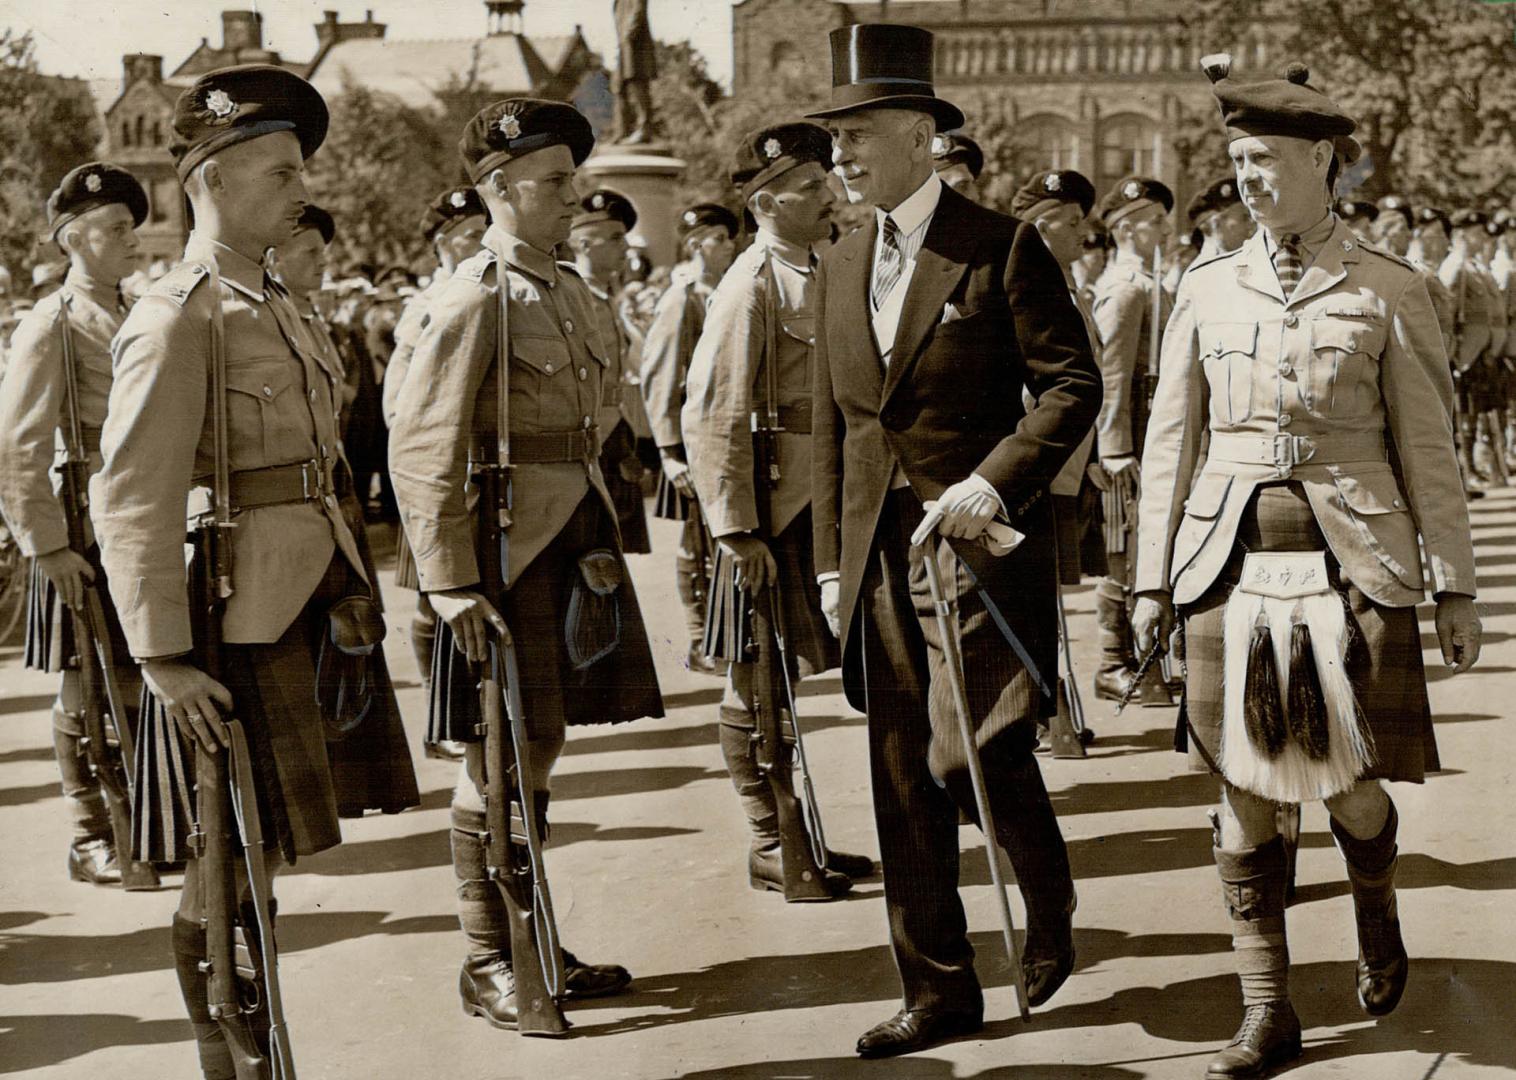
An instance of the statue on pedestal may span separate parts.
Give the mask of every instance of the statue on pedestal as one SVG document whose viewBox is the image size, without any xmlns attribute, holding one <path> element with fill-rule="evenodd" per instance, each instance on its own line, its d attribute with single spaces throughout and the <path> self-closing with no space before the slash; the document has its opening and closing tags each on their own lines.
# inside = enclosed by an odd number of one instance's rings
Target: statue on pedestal
<svg viewBox="0 0 1516 1080">
<path fill-rule="evenodd" d="M 641 144 L 653 141 L 660 134 L 651 98 L 650 85 L 657 72 L 657 60 L 648 17 L 647 0 L 613 0 L 613 9 L 618 38 L 616 131 L 615 142 L 619 144 Z"/>
</svg>

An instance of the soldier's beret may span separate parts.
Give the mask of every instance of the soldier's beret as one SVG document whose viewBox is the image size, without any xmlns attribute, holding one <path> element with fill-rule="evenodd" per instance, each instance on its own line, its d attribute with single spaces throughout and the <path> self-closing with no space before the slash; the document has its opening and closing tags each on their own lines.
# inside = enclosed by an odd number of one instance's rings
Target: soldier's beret
<svg viewBox="0 0 1516 1080">
<path fill-rule="evenodd" d="M 1100 201 L 1097 214 L 1107 229 L 1133 213 L 1154 205 L 1162 205 L 1166 213 L 1174 207 L 1174 195 L 1166 185 L 1151 177 L 1129 176 L 1118 181 Z"/>
<path fill-rule="evenodd" d="M 581 200 L 580 211 L 572 218 L 571 229 L 604 221 L 613 221 L 622 224 L 628 231 L 635 227 L 638 217 L 636 210 L 632 202 L 620 193 L 607 189 L 597 189 Z"/>
<path fill-rule="evenodd" d="M 700 203 L 686 209 L 680 216 L 677 227 L 678 240 L 681 244 L 690 234 L 706 227 L 720 227 L 726 230 L 729 237 L 735 238 L 741 228 L 734 213 L 720 204 L 708 203 Z"/>
<path fill-rule="evenodd" d="M 730 178 L 744 202 L 763 187 L 796 168 L 811 163 L 819 164 L 829 171 L 831 164 L 831 140 L 826 131 L 817 125 L 801 121 L 762 127 L 746 133 L 735 152 Z"/>
<path fill-rule="evenodd" d="M 1491 220 L 1501 225 L 1508 231 L 1516 227 L 1516 213 L 1508 208 L 1503 207 L 1496 210 Z"/>
<path fill-rule="evenodd" d="M 1453 212 L 1450 217 L 1451 228 L 1477 227 L 1482 228 L 1488 224 L 1489 216 L 1483 211 L 1475 209 L 1461 209 Z"/>
<path fill-rule="evenodd" d="M 474 216 L 485 216 L 488 220 L 488 211 L 476 189 L 471 185 L 448 188 L 435 197 L 422 215 L 420 229 L 425 239 L 429 241 L 458 222 Z"/>
<path fill-rule="evenodd" d="M 1213 181 L 1193 196 L 1186 205 L 1186 218 L 1191 225 L 1199 225 L 1212 214 L 1221 212 L 1230 206 L 1242 202 L 1234 176 L 1227 175 Z"/>
<path fill-rule="evenodd" d="M 932 147 L 933 164 L 936 171 L 942 171 L 956 164 L 963 164 L 975 180 L 980 176 L 984 165 L 984 154 L 982 149 L 973 139 L 961 134 L 939 134 L 934 136 Z"/>
<path fill-rule="evenodd" d="M 298 138 L 303 158 L 309 158 L 325 140 L 329 117 L 325 101 L 310 83 L 287 69 L 270 64 L 251 64 L 214 70 L 199 77 L 176 101 L 173 119 L 174 139 L 169 148 L 181 180 L 207 157 L 233 144 L 287 130 Z"/>
<path fill-rule="evenodd" d="M 1423 206 L 1415 211 L 1415 223 L 1417 227 L 1425 226 L 1435 223 L 1440 223 L 1446 233 L 1451 234 L 1452 224 L 1450 216 L 1444 211 L 1439 208 L 1428 206 Z"/>
<path fill-rule="evenodd" d="M 1082 246 L 1085 251 L 1100 250 L 1108 250 L 1112 247 L 1109 233 L 1097 224 L 1088 229 L 1082 241 Z"/>
<path fill-rule="evenodd" d="M 1509 223 L 1497 217 L 1493 217 L 1485 224 L 1485 229 L 1488 235 L 1492 237 L 1498 237 L 1508 231 L 1511 227 Z"/>
<path fill-rule="evenodd" d="M 1340 200 L 1337 205 L 1336 210 L 1339 217 L 1346 221 L 1365 220 L 1372 222 L 1376 220 L 1379 214 L 1379 207 L 1370 201 Z"/>
<path fill-rule="evenodd" d="M 1281 135 L 1310 140 L 1332 140 L 1342 161 L 1353 163 L 1361 153 L 1361 146 L 1351 137 L 1357 122 L 1340 109 L 1325 93 L 1309 85 L 1309 72 L 1305 65 L 1295 62 L 1288 65 L 1282 78 L 1241 83 L 1231 77 L 1232 56 L 1223 53 L 1202 57 L 1201 65 L 1210 81 L 1230 140 L 1251 136 Z"/>
<path fill-rule="evenodd" d="M 1079 206 L 1082 213 L 1088 215 L 1095 202 L 1095 189 L 1089 180 L 1079 172 L 1071 170 L 1047 170 L 1033 174 L 1013 195 L 1009 211 L 1014 215 L 1027 220 L 1033 220 L 1057 205 L 1070 204 Z"/>
<path fill-rule="evenodd" d="M 47 200 L 46 213 L 50 234 L 55 236 L 62 227 L 89 211 L 114 203 L 122 203 L 131 212 L 135 226 L 140 226 L 147 216 L 149 207 L 146 192 L 131 173 L 113 164 L 96 161 L 78 166 L 67 173 Z"/>
<path fill-rule="evenodd" d="M 1397 213 L 1401 214 L 1408 227 L 1414 226 L 1414 214 L 1408 201 L 1400 195 L 1390 194 L 1380 198 L 1377 203 L 1378 209 L 1381 213 Z"/>
<path fill-rule="evenodd" d="M 476 183 L 506 162 L 555 145 L 569 148 L 575 166 L 581 164 L 593 149 L 595 138 L 588 119 L 571 105 L 560 102 L 529 98 L 512 98 L 491 104 L 478 112 L 465 128 L 458 147 L 469 177 Z"/>
<path fill-rule="evenodd" d="M 324 244 L 331 244 L 335 236 L 335 222 L 331 214 L 323 208 L 313 204 L 305 204 L 294 231 L 298 232 L 307 229 L 316 229 L 320 234 Z"/>
</svg>

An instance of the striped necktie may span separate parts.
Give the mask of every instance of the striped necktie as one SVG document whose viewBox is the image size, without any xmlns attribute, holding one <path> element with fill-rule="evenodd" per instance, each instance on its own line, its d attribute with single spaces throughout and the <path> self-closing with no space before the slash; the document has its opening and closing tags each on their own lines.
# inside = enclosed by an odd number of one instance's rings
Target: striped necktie
<svg viewBox="0 0 1516 1080">
<path fill-rule="evenodd" d="M 1284 234 L 1278 238 L 1274 259 L 1276 273 L 1287 301 L 1292 295 L 1303 275 L 1302 251 L 1300 245 L 1300 237 L 1296 234 Z"/>
<path fill-rule="evenodd" d="M 901 276 L 903 261 L 898 227 L 890 215 L 885 215 L 881 229 L 881 243 L 877 256 L 872 280 L 871 301 L 875 310 L 881 308 Z"/>
</svg>

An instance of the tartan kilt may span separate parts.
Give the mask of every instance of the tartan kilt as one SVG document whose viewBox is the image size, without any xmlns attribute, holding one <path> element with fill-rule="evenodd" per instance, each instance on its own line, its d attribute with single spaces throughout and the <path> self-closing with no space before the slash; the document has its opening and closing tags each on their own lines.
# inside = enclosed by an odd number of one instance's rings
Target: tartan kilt
<svg viewBox="0 0 1516 1080">
<path fill-rule="evenodd" d="M 1299 484 L 1261 486 L 1239 523 L 1237 547 L 1217 580 L 1201 597 L 1181 610 L 1184 625 L 1185 691 L 1176 732 L 1176 749 L 1188 751 L 1190 769 L 1211 772 L 1205 753 L 1214 761 L 1220 753 L 1224 695 L 1223 625 L 1226 602 L 1240 576 L 1245 551 L 1326 550 L 1330 574 L 1347 607 L 1349 641 L 1344 665 L 1374 744 L 1374 760 L 1362 778 L 1422 783 L 1425 773 L 1440 768 L 1423 663 L 1419 626 L 1415 607 L 1391 608 L 1374 603 L 1350 582 L 1344 582 Z M 1192 742 L 1203 745 L 1204 755 Z"/>
<path fill-rule="evenodd" d="M 629 424 L 623 420 L 606 440 L 600 453 L 600 469 L 615 511 L 620 533 L 623 554 L 646 554 L 652 551 L 642 489 L 639 482 L 625 480 L 620 471 L 620 462 L 629 458 L 636 461 L 636 438 Z"/>
<path fill-rule="evenodd" d="M 630 574 L 617 546 L 615 523 L 599 492 L 591 488 L 562 530 L 499 597 L 491 597 L 511 631 L 516 646 L 522 704 L 530 738 L 561 737 L 565 726 L 620 723 L 665 715 L 649 642 Z M 604 547 L 617 552 L 622 577 L 615 594 L 620 638 L 615 648 L 583 670 L 575 670 L 569 654 L 566 621 L 582 555 Z M 483 719 L 477 671 L 457 647 L 450 627 L 439 619 L 431 675 L 427 741 L 481 742 L 479 727 Z"/>
<path fill-rule="evenodd" d="M 78 659 L 75 654 L 73 619 L 71 612 L 33 558 L 28 560 L 28 582 L 23 657 L 25 668 L 46 672 L 59 672 L 78 668 Z M 98 594 L 105 617 L 118 679 L 125 677 L 135 685 L 137 674 L 113 602 L 97 545 L 90 545 L 85 556 L 95 575 L 93 586 Z"/>
<path fill-rule="evenodd" d="M 840 644 L 830 632 L 821 609 L 821 589 L 817 582 L 814 562 L 811 508 L 807 505 L 777 537 L 767 543 L 777 564 L 782 590 L 782 614 L 787 649 L 803 678 L 840 666 Z M 747 594 L 735 587 L 735 571 L 724 549 L 716 544 L 702 648 L 706 656 L 738 663 L 751 661 Z"/>
<path fill-rule="evenodd" d="M 393 814 L 420 804 L 419 793 L 397 703 L 380 647 L 373 652 L 374 701 L 361 725 L 338 742 L 328 742 L 317 704 L 316 661 L 321 640 L 328 631 L 327 611 L 334 602 L 365 588 L 339 552 L 302 611 L 277 642 L 225 645 L 222 681 L 235 697 L 237 715 L 246 729 L 254 767 L 259 811 L 267 848 L 280 850 L 287 862 L 340 843 L 339 817 L 357 817 L 372 809 Z M 182 739 L 165 709 L 144 688 L 138 739 L 133 814 L 134 858 L 156 862 L 180 861 L 191 855 L 186 842 L 193 819 L 194 748 Z"/>
<path fill-rule="evenodd" d="M 691 509 L 695 501 L 679 492 L 660 467 L 658 473 L 654 507 L 654 516 L 662 520 L 685 521 L 691 516 Z"/>
</svg>

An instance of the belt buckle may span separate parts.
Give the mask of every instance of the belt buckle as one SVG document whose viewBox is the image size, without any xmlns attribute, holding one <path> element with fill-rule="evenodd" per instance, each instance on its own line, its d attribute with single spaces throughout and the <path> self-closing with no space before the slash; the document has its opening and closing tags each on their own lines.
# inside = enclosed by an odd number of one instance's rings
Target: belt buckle
<svg viewBox="0 0 1516 1080">
<path fill-rule="evenodd" d="M 1308 461 L 1314 456 L 1315 448 L 1307 437 L 1280 432 L 1276 432 L 1273 437 L 1273 456 L 1275 468 L 1279 471 L 1281 478 L 1289 478 L 1294 467 Z"/>
</svg>

